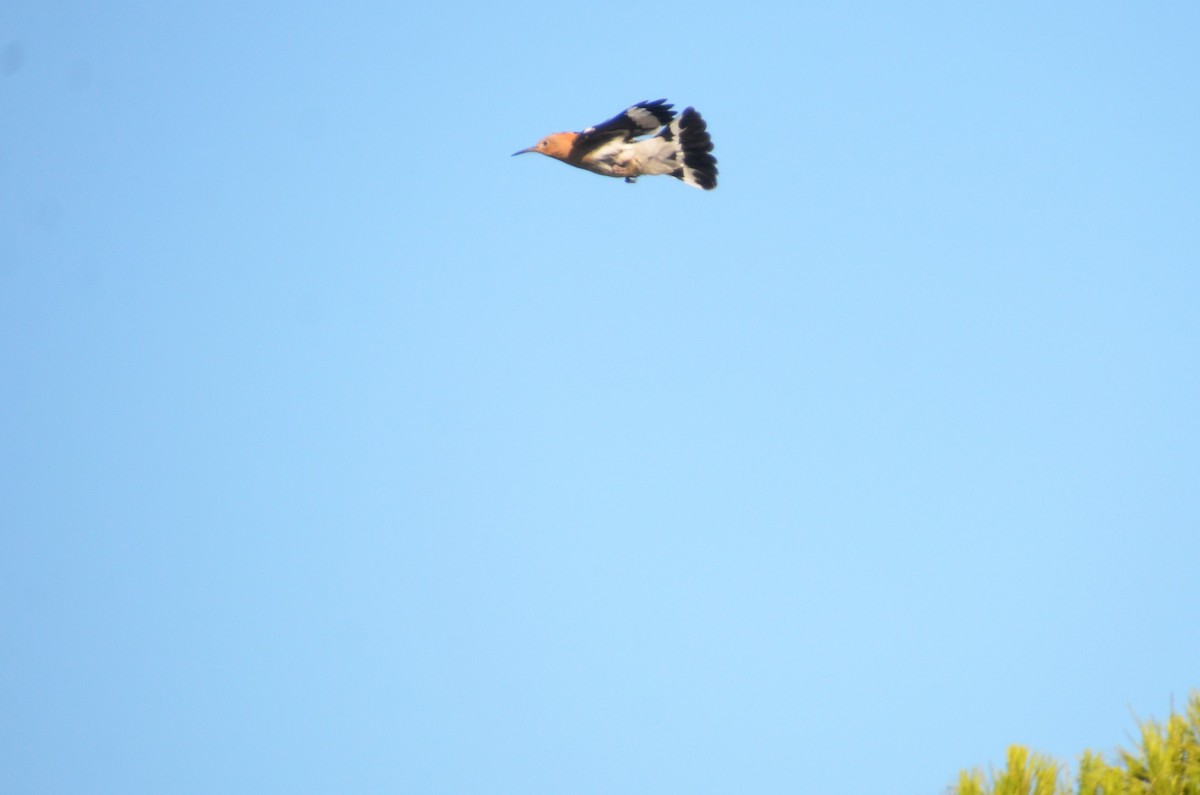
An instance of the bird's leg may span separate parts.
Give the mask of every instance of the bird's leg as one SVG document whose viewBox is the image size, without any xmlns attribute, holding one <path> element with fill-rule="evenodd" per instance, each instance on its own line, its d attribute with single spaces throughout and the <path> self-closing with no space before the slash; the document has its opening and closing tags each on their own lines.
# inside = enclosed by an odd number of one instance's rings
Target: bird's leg
<svg viewBox="0 0 1200 795">
<path fill-rule="evenodd" d="M 635 164 L 627 157 L 614 158 L 611 163 L 610 168 L 613 176 L 624 177 L 626 182 L 633 183 L 639 174 Z"/>
<path fill-rule="evenodd" d="M 632 184 L 636 183 L 637 177 L 633 176 L 627 176 L 623 179 L 627 183 Z"/>
</svg>

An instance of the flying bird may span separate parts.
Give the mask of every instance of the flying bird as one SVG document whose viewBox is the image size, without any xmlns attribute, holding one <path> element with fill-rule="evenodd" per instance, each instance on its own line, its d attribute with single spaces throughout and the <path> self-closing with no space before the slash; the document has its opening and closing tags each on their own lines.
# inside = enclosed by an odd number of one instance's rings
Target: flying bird
<svg viewBox="0 0 1200 795">
<path fill-rule="evenodd" d="M 606 121 L 579 132 L 561 132 L 548 135 L 533 146 L 519 151 L 513 155 L 536 152 L 601 175 L 622 178 L 632 184 L 639 176 L 670 175 L 690 185 L 706 190 L 715 189 L 717 182 L 716 160 L 711 154 L 713 146 L 705 120 L 691 107 L 686 108 L 677 119 L 672 105 L 661 99 L 641 102 Z"/>
</svg>

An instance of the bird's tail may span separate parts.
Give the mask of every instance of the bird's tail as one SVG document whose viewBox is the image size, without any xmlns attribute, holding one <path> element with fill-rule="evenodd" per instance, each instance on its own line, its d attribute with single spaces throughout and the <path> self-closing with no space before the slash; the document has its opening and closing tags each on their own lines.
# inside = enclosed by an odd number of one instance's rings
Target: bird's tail
<svg viewBox="0 0 1200 795">
<path fill-rule="evenodd" d="M 707 129 L 706 123 L 697 111 L 689 107 L 661 133 L 660 137 L 678 142 L 678 149 L 674 159 L 683 163 L 670 174 L 687 184 L 706 190 L 713 190 L 717 184 L 717 172 L 716 159 L 712 156 L 713 145 Z"/>
</svg>

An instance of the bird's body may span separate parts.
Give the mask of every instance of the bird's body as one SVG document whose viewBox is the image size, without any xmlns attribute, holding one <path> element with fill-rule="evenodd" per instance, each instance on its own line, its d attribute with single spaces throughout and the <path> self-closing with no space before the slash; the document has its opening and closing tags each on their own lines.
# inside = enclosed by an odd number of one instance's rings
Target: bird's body
<svg viewBox="0 0 1200 795">
<path fill-rule="evenodd" d="M 555 133 L 544 138 L 536 145 L 515 153 L 537 152 L 592 172 L 633 182 L 638 176 L 671 175 L 690 185 L 707 190 L 715 189 L 717 175 L 716 160 L 711 153 L 713 147 L 705 122 L 693 108 L 687 107 L 677 119 L 671 105 L 661 100 L 638 103 L 609 120 L 579 132 Z"/>
</svg>

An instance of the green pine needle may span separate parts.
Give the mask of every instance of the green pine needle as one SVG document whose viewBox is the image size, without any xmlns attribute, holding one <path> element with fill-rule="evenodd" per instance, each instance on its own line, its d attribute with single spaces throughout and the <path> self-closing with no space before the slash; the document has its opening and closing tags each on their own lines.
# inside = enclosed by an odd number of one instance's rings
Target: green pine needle
<svg viewBox="0 0 1200 795">
<path fill-rule="evenodd" d="M 1173 712 L 1164 725 L 1150 720 L 1141 725 L 1140 741 L 1133 750 L 1118 749 L 1115 762 L 1110 763 L 1100 754 L 1085 750 L 1080 760 L 1075 786 L 1067 782 L 1061 772 L 1064 768 L 1048 757 L 1033 753 L 1023 746 L 1015 745 L 1009 748 L 1004 769 L 986 776 L 979 770 L 961 771 L 955 793 L 959 795 L 1200 795 L 1200 691 L 1192 693 L 1185 716 Z"/>
</svg>

